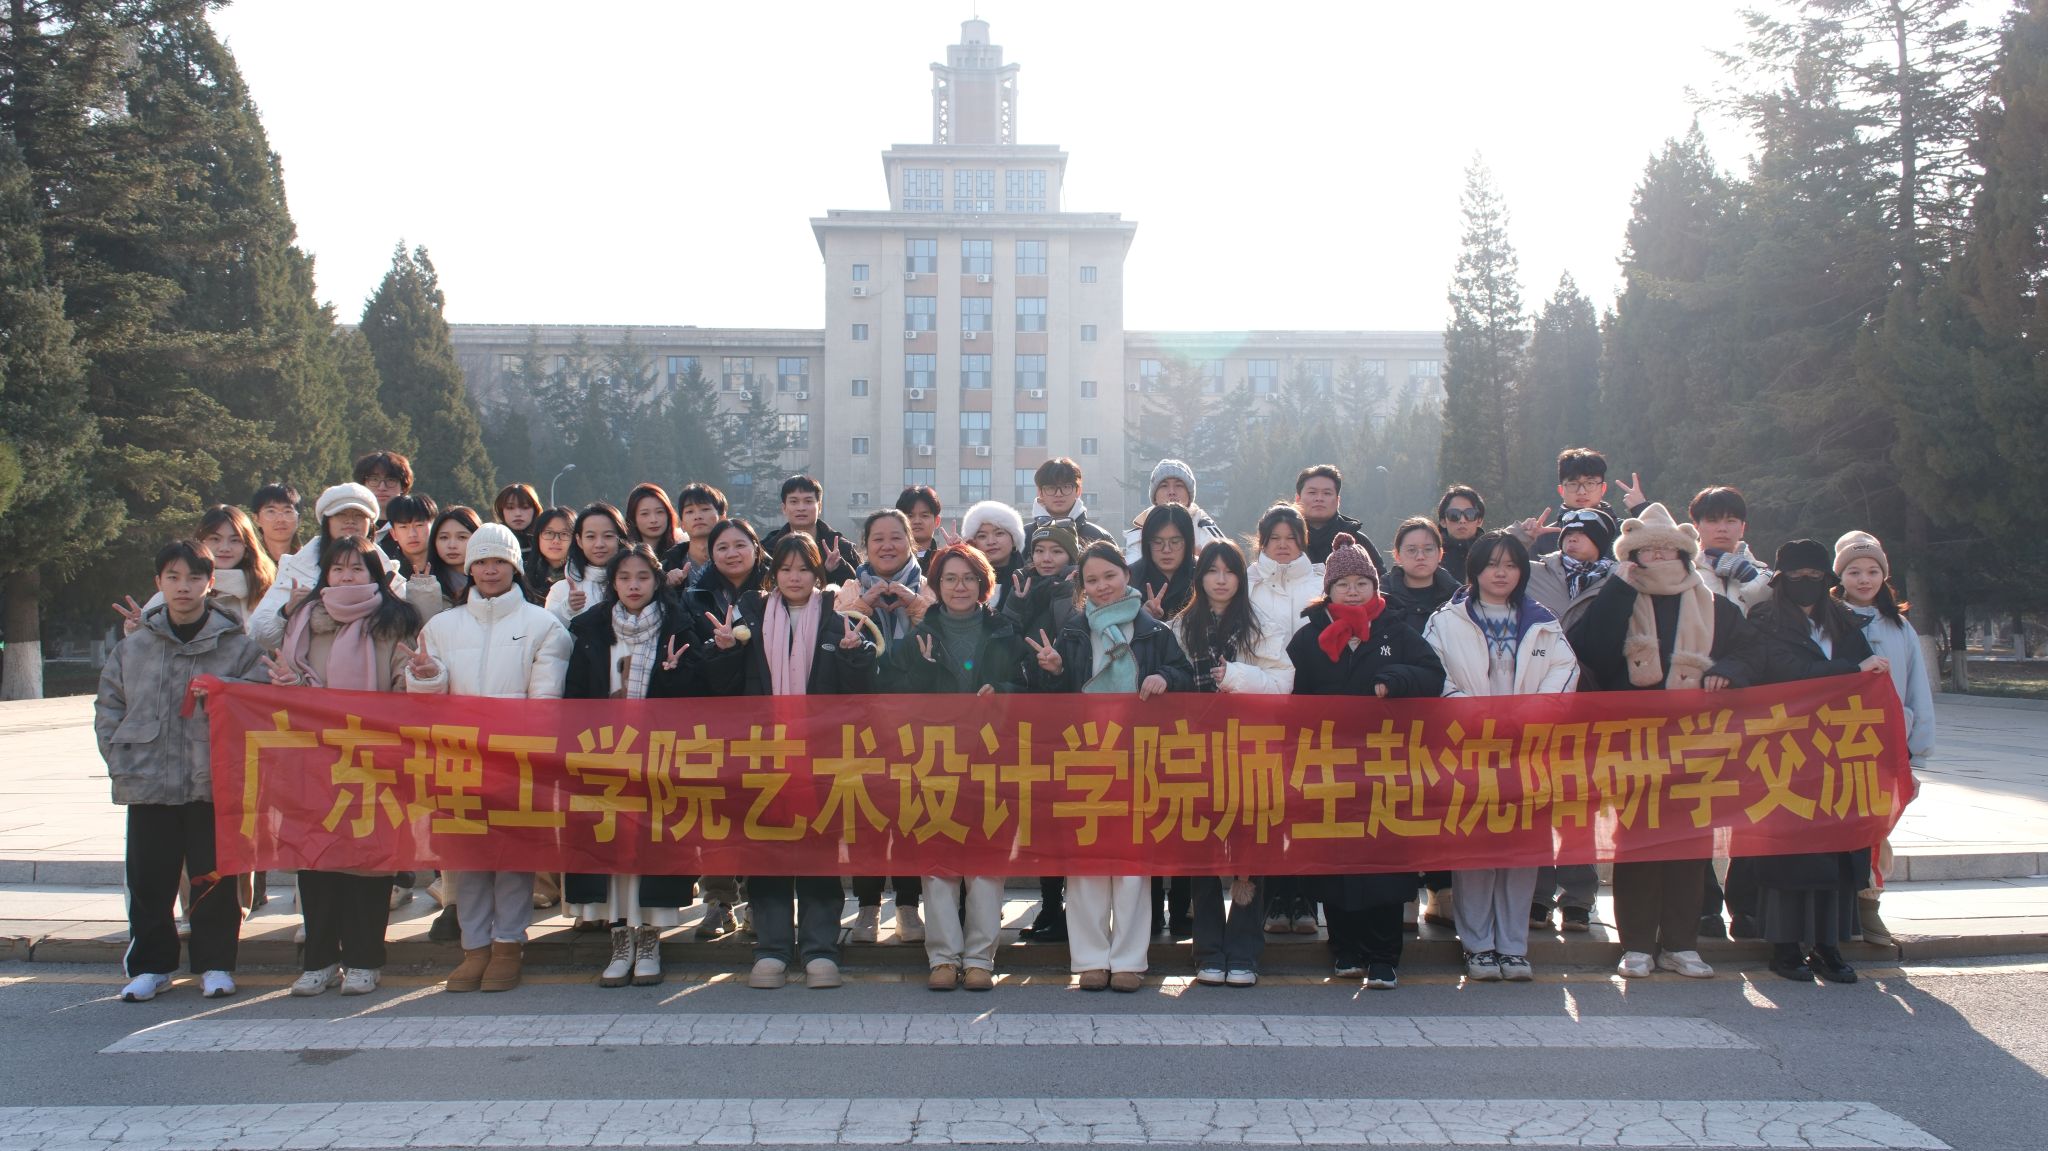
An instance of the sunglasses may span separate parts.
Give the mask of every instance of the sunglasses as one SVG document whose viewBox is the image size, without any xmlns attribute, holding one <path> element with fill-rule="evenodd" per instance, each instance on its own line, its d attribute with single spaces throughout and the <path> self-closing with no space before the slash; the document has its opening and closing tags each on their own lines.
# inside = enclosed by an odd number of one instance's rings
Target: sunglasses
<svg viewBox="0 0 2048 1151">
<path fill-rule="evenodd" d="M 1483 514 L 1477 509 L 1471 508 L 1454 509 L 1444 512 L 1440 518 L 1447 522 L 1460 522 L 1477 521 L 1483 518 Z"/>
</svg>

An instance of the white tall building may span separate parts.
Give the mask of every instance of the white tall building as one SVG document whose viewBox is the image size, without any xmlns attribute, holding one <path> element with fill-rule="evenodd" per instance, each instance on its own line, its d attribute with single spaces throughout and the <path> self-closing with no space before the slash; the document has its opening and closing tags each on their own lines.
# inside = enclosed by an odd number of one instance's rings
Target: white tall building
<svg viewBox="0 0 2048 1151">
<path fill-rule="evenodd" d="M 1354 360 L 1432 382 L 1443 353 L 1435 332 L 1127 333 L 1124 326 L 1124 264 L 1138 225 L 1115 213 L 1066 211 L 1061 193 L 1068 156 L 1056 146 L 1019 143 L 1017 64 L 1006 64 L 984 21 L 973 18 L 933 72 L 931 142 L 895 146 L 882 154 L 888 208 L 832 210 L 810 222 L 825 268 L 825 330 L 540 326 L 542 346 L 557 353 L 580 331 L 595 349 L 618 343 L 628 332 L 669 382 L 694 361 L 732 400 L 755 388 L 773 389 L 783 424 L 800 446 L 786 457 L 790 470 L 814 473 L 826 486 L 828 519 L 849 522 L 916 483 L 936 487 L 953 518 L 971 502 L 993 498 L 1029 507 L 1032 471 L 1050 456 L 1072 456 L 1085 471 L 1094 515 L 1104 521 L 1128 515 L 1119 479 L 1143 462 L 1126 460 L 1127 433 L 1150 370 L 1166 355 L 1198 356 L 1230 382 L 1285 379 L 1299 363 L 1311 372 Z M 474 392 L 489 403 L 509 400 L 506 370 L 525 348 L 532 325 L 453 325 L 454 342 Z M 695 477 L 651 477 L 674 487 Z"/>
</svg>

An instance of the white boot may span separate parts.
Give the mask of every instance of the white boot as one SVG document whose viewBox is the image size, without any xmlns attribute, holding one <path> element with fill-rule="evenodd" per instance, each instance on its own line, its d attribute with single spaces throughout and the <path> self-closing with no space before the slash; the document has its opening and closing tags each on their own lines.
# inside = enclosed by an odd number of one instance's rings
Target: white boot
<svg viewBox="0 0 2048 1151">
<path fill-rule="evenodd" d="M 623 926 L 613 926 L 610 930 L 612 945 L 611 960 L 600 975 L 599 986 L 609 988 L 625 987 L 630 983 L 635 961 L 635 942 L 633 929 Z"/>
<path fill-rule="evenodd" d="M 917 906 L 905 907 L 899 904 L 896 910 L 896 924 L 899 941 L 907 943 L 923 942 L 926 937 L 920 911 Z"/>
<path fill-rule="evenodd" d="M 657 927 L 640 927 L 634 929 L 633 960 L 631 981 L 634 986 L 648 986 L 660 984 L 664 979 L 660 955 L 661 929 Z"/>
<path fill-rule="evenodd" d="M 877 905 L 858 908 L 856 922 L 849 936 L 849 943 L 877 943 L 879 936 L 879 925 L 880 909 Z"/>
</svg>

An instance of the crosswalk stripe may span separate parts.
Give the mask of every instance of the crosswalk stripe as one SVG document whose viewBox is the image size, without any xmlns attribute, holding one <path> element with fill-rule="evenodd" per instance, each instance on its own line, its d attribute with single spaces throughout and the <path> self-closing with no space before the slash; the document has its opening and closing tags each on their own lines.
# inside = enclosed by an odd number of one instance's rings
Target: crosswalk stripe
<svg viewBox="0 0 2048 1151">
<path fill-rule="evenodd" d="M 1652 1016 L 1600 1017 L 1474 1015 L 1388 1016 L 1024 1013 L 920 1014 L 892 1013 L 843 1014 L 698 1013 L 432 1016 L 382 1015 L 320 1020 L 249 1020 L 230 1018 L 175 1020 L 133 1033 L 103 1049 L 106 1054 L 630 1046 L 981 1046 L 1586 1048 L 1724 1050 L 1752 1048 L 1752 1043 L 1717 1023 L 1702 1019 Z"/>
<path fill-rule="evenodd" d="M 1946 1148 L 1946 1144 L 1905 1119 L 1865 1102 L 1788 1101 L 1193 1099 L 1068 1098 L 716 1099 L 388 1102 L 0 1108 L 0 1146 L 13 1151 L 117 1151 L 172 1146 L 217 1151 L 278 1151 L 283 1148 L 343 1146 L 361 1151 L 414 1147 L 503 1146 L 655 1147 L 780 1145 L 1029 1143 L 1058 1144 L 1318 1143 L 1348 1145 L 1497 1145 L 1808 1148 L 1813 1147 Z"/>
</svg>

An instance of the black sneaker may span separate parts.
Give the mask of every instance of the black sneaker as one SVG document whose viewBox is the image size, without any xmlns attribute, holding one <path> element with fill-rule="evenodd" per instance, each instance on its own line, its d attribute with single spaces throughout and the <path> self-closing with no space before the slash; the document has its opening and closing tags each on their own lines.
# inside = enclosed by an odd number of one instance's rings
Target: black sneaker
<svg viewBox="0 0 2048 1151">
<path fill-rule="evenodd" d="M 1846 984 L 1857 982 L 1858 976 L 1854 968 L 1845 961 L 1838 948 L 1831 946 L 1815 947 L 1805 960 L 1812 973 L 1827 981 Z"/>
<path fill-rule="evenodd" d="M 428 937 L 431 942 L 452 942 L 459 941 L 461 937 L 461 930 L 455 907 L 450 906 L 443 909 L 430 925 Z"/>
<path fill-rule="evenodd" d="M 1727 938 L 1740 941 L 1757 941 L 1762 939 L 1763 932 L 1753 916 L 1741 914 L 1731 915 Z"/>
<path fill-rule="evenodd" d="M 1552 911 L 1549 906 L 1539 903 L 1531 904 L 1529 915 L 1529 923 L 1532 928 L 1547 930 L 1552 927 Z"/>
<path fill-rule="evenodd" d="M 1797 982 L 1813 982 L 1814 973 L 1796 944 L 1775 944 L 1769 970 L 1783 978 Z"/>
<path fill-rule="evenodd" d="M 1192 926 L 1191 917 L 1184 915 L 1169 916 L 1168 925 L 1168 933 L 1171 938 L 1177 940 L 1191 938 L 1192 934 Z"/>
<path fill-rule="evenodd" d="M 1561 913 L 1561 924 L 1563 932 L 1574 933 L 1583 933 L 1590 931 L 1591 919 L 1591 910 L 1585 908 L 1565 907 Z"/>
<path fill-rule="evenodd" d="M 1373 963 L 1368 968 L 1363 985 L 1369 989 L 1395 989 L 1398 985 L 1398 971 L 1393 965 L 1385 963 Z"/>
<path fill-rule="evenodd" d="M 1725 939 L 1729 938 L 1727 928 L 1719 914 L 1701 916 L 1698 925 L 1698 937 L 1702 939 Z"/>
<path fill-rule="evenodd" d="M 1362 959 L 1350 956 L 1340 956 L 1333 959 L 1333 977 L 1340 979 L 1352 979 L 1359 978 L 1367 974 L 1367 968 Z"/>
</svg>

